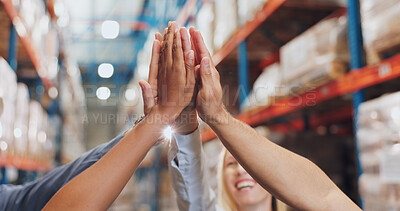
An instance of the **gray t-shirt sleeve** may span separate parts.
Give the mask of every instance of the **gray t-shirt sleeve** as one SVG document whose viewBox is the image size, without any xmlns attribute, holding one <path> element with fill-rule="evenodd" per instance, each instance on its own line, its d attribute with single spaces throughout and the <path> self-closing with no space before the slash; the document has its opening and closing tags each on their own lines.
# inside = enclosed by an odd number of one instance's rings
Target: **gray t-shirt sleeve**
<svg viewBox="0 0 400 211">
<path fill-rule="evenodd" d="M 110 150 L 115 145 L 123 138 L 124 134 L 123 133 L 109 142 L 101 145 L 84 154 L 74 161 L 63 166 L 58 167 L 46 174 L 43 178 L 23 185 L 0 185 L 0 210 L 20 210 L 33 211 L 40 210 L 44 207 L 54 194 L 68 182 L 76 176 L 88 168 L 96 162 Z"/>
</svg>

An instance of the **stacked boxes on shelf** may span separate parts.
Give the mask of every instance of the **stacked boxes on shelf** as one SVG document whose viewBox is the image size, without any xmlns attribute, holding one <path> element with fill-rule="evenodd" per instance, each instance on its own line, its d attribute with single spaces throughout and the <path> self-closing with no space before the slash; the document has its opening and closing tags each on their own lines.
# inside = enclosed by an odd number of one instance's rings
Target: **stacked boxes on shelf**
<svg viewBox="0 0 400 211">
<path fill-rule="evenodd" d="M 338 6 L 345 7 L 347 4 L 347 0 L 304 0 L 300 1 L 294 0 L 289 0 L 290 3 L 295 5 L 297 4 L 302 5 L 317 6 Z"/>
<path fill-rule="evenodd" d="M 40 103 L 36 101 L 31 101 L 29 104 L 29 110 L 28 143 L 28 154 L 29 158 L 45 166 L 51 166 L 54 159 L 54 137 L 50 136 L 48 129 L 48 115 L 43 109 Z"/>
<path fill-rule="evenodd" d="M 363 171 L 359 181 L 360 193 L 364 200 L 365 210 L 400 210 L 400 116 L 400 92 L 388 95 L 360 104 L 358 120 L 359 127 L 357 131 L 358 145 L 360 152 L 360 160 Z"/>
<path fill-rule="evenodd" d="M 8 65 L 7 61 L 0 57 L 0 96 L 3 102 L 3 112 L 0 117 L 0 159 L 4 161 L 7 154 L 13 150 L 14 129 L 15 113 L 15 107 L 16 97 L 15 93 L 17 92 L 17 82 L 16 75 L 9 65 Z"/>
<path fill-rule="evenodd" d="M 330 80 L 338 78 L 345 73 L 348 68 L 349 55 L 347 41 L 347 22 L 345 17 L 337 17 L 324 20 L 318 23 L 305 32 L 282 47 L 280 52 L 282 76 L 286 94 L 300 93 L 316 87 L 325 83 Z"/>
<path fill-rule="evenodd" d="M 63 121 L 62 144 L 61 148 L 63 157 L 61 162 L 66 163 L 75 159 L 86 151 L 85 147 L 83 143 L 84 137 L 84 126 L 88 121 L 88 117 L 86 111 L 86 104 L 84 90 L 83 91 L 81 76 L 80 71 L 76 63 L 71 60 L 66 60 L 64 68 L 66 69 L 66 76 L 60 80 L 60 103 L 64 118 Z"/>
<path fill-rule="evenodd" d="M 399 25 L 400 15 L 400 0 L 387 0 L 383 1 L 369 0 L 361 0 L 361 7 L 362 25 L 364 41 L 365 46 L 367 53 L 367 60 L 369 64 L 373 64 L 377 63 L 386 56 L 385 52 L 390 51 L 398 52 L 400 45 L 400 29 Z"/>
<path fill-rule="evenodd" d="M 14 156 L 22 158 L 28 158 L 28 127 L 27 123 L 29 120 L 29 94 L 28 87 L 22 83 L 18 83 L 17 89 L 16 102 L 16 111 L 14 127 Z"/>
<path fill-rule="evenodd" d="M 40 34 L 35 34 L 34 30 L 39 30 L 45 27 L 46 27 L 44 23 L 45 22 L 49 23 L 49 20 L 45 21 L 43 17 L 45 16 L 46 9 L 43 1 L 39 0 L 20 0 L 18 5 L 19 11 L 18 11 L 24 24 L 25 25 L 28 32 L 33 37 L 34 37 Z"/>
<path fill-rule="evenodd" d="M 215 17 L 214 12 L 214 4 L 210 2 L 207 2 L 202 5 L 197 15 L 196 22 L 197 29 L 202 33 L 205 43 L 211 54 L 213 54 L 214 50 L 213 40 L 214 30 L 214 21 Z"/>
<path fill-rule="evenodd" d="M 258 77 L 253 86 L 253 89 L 244 103 L 243 108 L 246 109 L 250 109 L 267 106 L 274 102 L 274 98 L 280 95 L 282 87 L 281 80 L 282 82 L 280 64 L 276 63 L 265 68 L 260 76 Z"/>
<path fill-rule="evenodd" d="M 0 142 L 1 150 L 0 155 L 3 164 L 7 158 L 6 165 L 14 165 L 15 167 L 23 169 L 28 168 L 32 168 L 32 166 L 27 166 L 25 160 L 35 164 L 40 167 L 50 167 L 54 159 L 54 137 L 51 129 L 49 129 L 47 124 L 48 118 L 47 114 L 39 103 L 35 101 L 29 102 L 29 97 L 28 88 L 23 84 L 17 84 L 16 76 L 14 72 L 3 58 L 0 58 L 0 95 L 3 100 L 4 107 L 4 111 L 0 117 Z"/>
<path fill-rule="evenodd" d="M 35 50 L 39 54 L 37 55 L 40 59 L 40 76 L 48 78 L 51 80 L 55 80 L 58 71 L 57 67 L 58 63 L 57 59 L 58 51 L 58 33 L 56 27 L 54 27 L 49 16 L 46 12 L 46 6 L 44 1 L 40 0 L 21 0 L 19 1 L 13 1 L 14 5 L 18 8 L 18 12 L 21 18 L 24 28 L 18 27 L 17 25 L 18 31 L 20 36 L 29 36 Z"/>
<path fill-rule="evenodd" d="M 238 7 L 238 11 L 239 23 L 241 27 L 249 21 L 253 20 L 256 14 L 262 9 L 264 5 L 268 0 L 254 0 L 250 1 L 246 0 L 237 0 Z"/>
<path fill-rule="evenodd" d="M 214 49 L 216 50 L 221 48 L 235 32 L 238 27 L 237 4 L 237 0 L 219 0 L 215 2 L 215 7 L 214 18 L 215 16 L 214 24 L 215 22 L 214 29 Z"/>
</svg>

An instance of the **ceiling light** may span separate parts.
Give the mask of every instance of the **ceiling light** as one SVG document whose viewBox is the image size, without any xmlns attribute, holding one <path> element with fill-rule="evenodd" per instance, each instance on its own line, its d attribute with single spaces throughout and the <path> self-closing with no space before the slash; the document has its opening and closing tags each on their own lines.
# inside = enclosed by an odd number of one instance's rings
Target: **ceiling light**
<svg viewBox="0 0 400 211">
<path fill-rule="evenodd" d="M 56 99 L 58 95 L 58 91 L 57 88 L 53 87 L 52 87 L 48 90 L 48 94 L 50 98 L 55 99 Z"/>
<path fill-rule="evenodd" d="M 113 75 L 114 71 L 113 65 L 109 63 L 103 63 L 99 65 L 98 70 L 98 75 L 103 78 L 109 78 Z"/>
<path fill-rule="evenodd" d="M 106 100 L 110 97 L 111 93 L 110 89 L 107 87 L 99 87 L 96 92 L 96 95 L 98 99 L 102 100 Z"/>
<path fill-rule="evenodd" d="M 135 101 L 137 98 L 137 94 L 135 89 L 131 88 L 130 88 L 126 90 L 125 93 L 125 97 L 127 101 Z"/>
<path fill-rule="evenodd" d="M 107 20 L 102 23 L 101 33 L 103 37 L 103 38 L 108 39 L 116 39 L 114 38 L 118 37 L 119 31 L 119 23 L 115 21 L 113 21 Z"/>
</svg>

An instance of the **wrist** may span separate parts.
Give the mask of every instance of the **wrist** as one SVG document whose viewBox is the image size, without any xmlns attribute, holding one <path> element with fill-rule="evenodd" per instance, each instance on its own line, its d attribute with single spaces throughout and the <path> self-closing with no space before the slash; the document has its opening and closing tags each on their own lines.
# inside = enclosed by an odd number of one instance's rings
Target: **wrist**
<svg viewBox="0 0 400 211">
<path fill-rule="evenodd" d="M 230 120 L 232 117 L 229 113 L 228 111 L 227 111 L 223 108 L 221 108 L 220 111 L 215 113 L 216 114 L 211 115 L 207 118 L 206 116 L 205 121 L 210 127 L 215 127 L 215 126 L 228 124 Z"/>
<path fill-rule="evenodd" d="M 186 135 L 194 132 L 198 127 L 197 113 L 196 110 L 184 110 L 178 117 L 175 121 L 175 122 L 173 126 L 174 130 L 175 133 L 183 135 Z"/>
<path fill-rule="evenodd" d="M 155 108 L 153 109 L 152 109 L 150 113 L 146 116 L 145 120 L 160 124 L 167 125 L 168 125 L 172 124 L 179 114 L 180 113 L 177 113 L 172 110 Z"/>
<path fill-rule="evenodd" d="M 227 124 L 230 120 L 231 116 L 228 111 L 224 110 L 226 109 L 222 107 L 222 108 L 212 114 L 208 114 L 204 115 L 204 113 L 201 117 L 201 119 L 210 126 L 215 126 Z"/>
</svg>

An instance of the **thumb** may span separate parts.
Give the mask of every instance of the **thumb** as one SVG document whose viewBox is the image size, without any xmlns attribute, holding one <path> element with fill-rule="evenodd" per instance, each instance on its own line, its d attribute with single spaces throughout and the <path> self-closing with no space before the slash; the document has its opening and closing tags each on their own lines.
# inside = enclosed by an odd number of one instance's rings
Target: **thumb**
<svg viewBox="0 0 400 211">
<path fill-rule="evenodd" d="M 152 89 L 149 83 L 143 80 L 139 81 L 139 83 L 141 88 L 143 97 L 144 107 L 144 114 L 146 115 L 150 112 L 152 108 L 155 104 L 154 95 L 153 97 Z"/>
<path fill-rule="evenodd" d="M 201 83 L 203 87 L 208 85 L 212 85 L 213 81 L 212 74 L 211 66 L 211 62 L 209 58 L 208 57 L 204 57 L 201 61 L 200 67 L 200 71 Z"/>
</svg>

